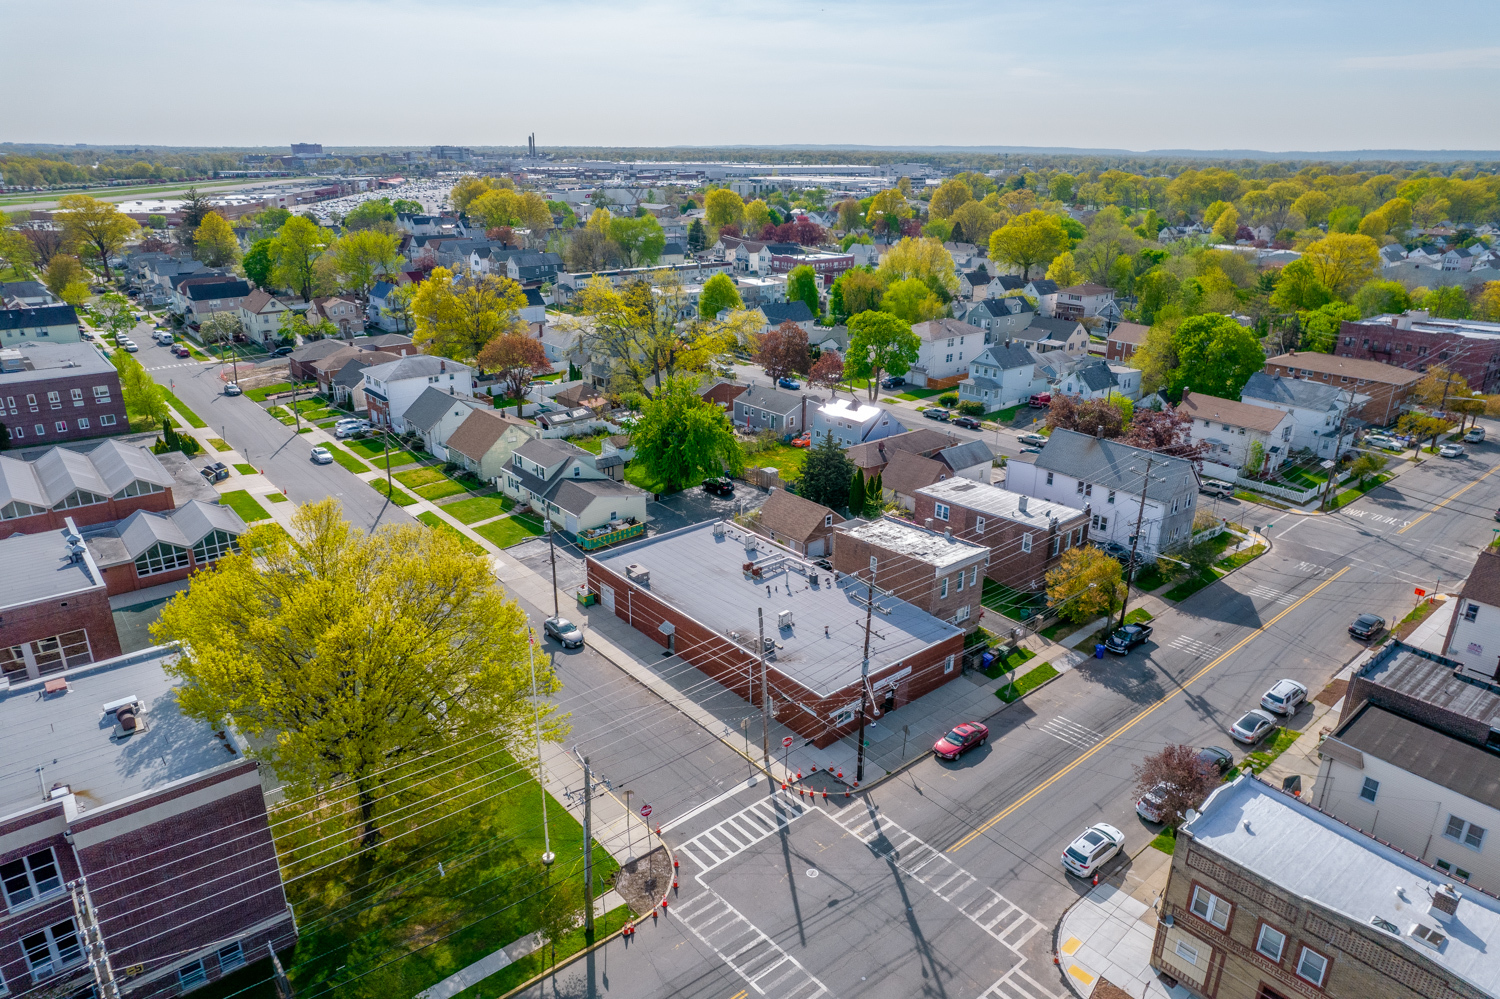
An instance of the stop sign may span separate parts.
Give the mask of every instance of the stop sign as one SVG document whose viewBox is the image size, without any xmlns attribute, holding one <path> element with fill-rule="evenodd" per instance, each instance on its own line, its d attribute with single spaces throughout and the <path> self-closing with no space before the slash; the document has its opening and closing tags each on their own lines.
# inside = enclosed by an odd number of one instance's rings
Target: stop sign
<svg viewBox="0 0 1500 999">
<path fill-rule="evenodd" d="M 641 806 L 640 813 L 643 818 L 651 815 L 653 809 L 651 805 L 648 803 Z"/>
<path fill-rule="evenodd" d="M 790 748 L 792 745 L 794 740 L 792 736 L 787 736 L 782 739 L 782 744 L 784 748 Z"/>
</svg>

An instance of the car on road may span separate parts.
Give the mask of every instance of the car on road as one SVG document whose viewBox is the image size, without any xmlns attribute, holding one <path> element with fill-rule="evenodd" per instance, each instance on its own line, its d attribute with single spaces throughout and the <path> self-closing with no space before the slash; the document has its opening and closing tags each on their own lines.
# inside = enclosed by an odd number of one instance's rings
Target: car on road
<svg viewBox="0 0 1500 999">
<path fill-rule="evenodd" d="M 778 386 L 785 389 L 796 390 L 801 388 L 801 383 L 796 380 L 789 377 L 782 377 L 777 381 Z"/>
<path fill-rule="evenodd" d="M 1229 733 L 1236 741 L 1249 745 L 1257 743 L 1276 726 L 1276 719 L 1266 711 L 1259 709 L 1252 709 L 1246 713 L 1230 727 Z"/>
<path fill-rule="evenodd" d="M 1121 655 L 1128 654 L 1133 648 L 1149 639 L 1153 631 L 1152 625 L 1144 623 L 1135 623 L 1126 625 L 1115 630 L 1104 643 L 1107 650 L 1113 653 Z"/>
<path fill-rule="evenodd" d="M 811 445 L 811 437 L 810 432 L 805 432 L 800 436 L 795 438 L 790 442 L 791 446 L 799 448 L 809 448 Z"/>
<path fill-rule="evenodd" d="M 1220 497 L 1232 497 L 1235 488 L 1230 484 L 1219 480 L 1205 479 L 1200 482 L 1198 491 L 1202 494 Z"/>
<path fill-rule="evenodd" d="M 1039 433 L 1029 432 L 1019 435 L 1018 440 L 1021 444 L 1027 445 L 1031 445 L 1039 447 L 1044 446 L 1048 443 L 1049 438 L 1045 435 Z"/>
<path fill-rule="evenodd" d="M 185 344 L 174 344 L 171 349 L 171 353 L 178 358 L 191 358 L 191 351 Z"/>
<path fill-rule="evenodd" d="M 565 648 L 581 648 L 584 643 L 583 633 L 577 626 L 564 617 L 547 618 L 544 622 L 544 636 L 555 639 Z"/>
<path fill-rule="evenodd" d="M 327 447 L 319 445 L 312 447 L 310 457 L 313 462 L 319 464 L 328 464 L 334 461 L 333 455 Z"/>
<path fill-rule="evenodd" d="M 1462 445 L 1454 444 L 1445 444 L 1440 446 L 1438 452 L 1440 456 L 1447 458 L 1461 458 L 1465 456 L 1466 452 Z"/>
<path fill-rule="evenodd" d="M 1032 407 L 1044 408 L 1050 406 L 1051 401 L 1051 397 L 1050 393 L 1032 394 L 1028 400 L 1028 405 Z"/>
<path fill-rule="evenodd" d="M 230 471 L 224 462 L 213 462 L 201 468 L 200 473 L 205 479 L 210 484 L 225 480 L 229 477 Z"/>
<path fill-rule="evenodd" d="M 897 376 L 893 376 L 883 379 L 881 383 L 882 387 L 889 389 L 904 387 L 906 383 L 905 377 Z"/>
<path fill-rule="evenodd" d="M 1033 446 L 1027 446 L 1020 449 L 1022 454 L 1041 454 L 1043 449 Z"/>
<path fill-rule="evenodd" d="M 1485 428 L 1476 426 L 1470 429 L 1464 436 L 1464 441 L 1470 443 L 1484 443 L 1486 433 Z"/>
<path fill-rule="evenodd" d="M 925 418 L 941 422 L 950 422 L 951 415 L 947 410 L 936 407 L 924 409 L 923 414 Z"/>
<path fill-rule="evenodd" d="M 1163 782 L 1155 785 L 1144 793 L 1136 803 L 1135 810 L 1139 816 L 1151 822 L 1162 822 L 1162 808 L 1167 792 L 1174 786 Z"/>
<path fill-rule="evenodd" d="M 1305 702 L 1308 691 L 1305 685 L 1289 679 L 1282 679 L 1263 695 L 1260 702 L 1262 707 L 1273 713 L 1289 716 L 1293 715 L 1301 704 Z"/>
<path fill-rule="evenodd" d="M 1124 833 L 1107 823 L 1099 823 L 1089 828 L 1069 845 L 1062 854 L 1062 863 L 1066 871 L 1080 877 L 1089 878 L 1120 851 L 1124 844 Z"/>
<path fill-rule="evenodd" d="M 224 394 L 227 396 L 238 396 L 243 394 L 243 390 L 239 384 L 235 382 L 227 382 L 224 388 Z"/>
<path fill-rule="evenodd" d="M 1230 750 L 1220 747 L 1201 747 L 1197 753 L 1197 758 L 1204 766 L 1212 768 L 1221 776 L 1229 771 L 1234 765 L 1234 756 Z"/>
<path fill-rule="evenodd" d="M 1098 547 L 1111 557 L 1119 561 L 1124 568 L 1129 569 L 1133 560 L 1139 563 L 1140 559 L 1133 555 L 1130 548 L 1117 542 L 1110 541 L 1096 542 Z"/>
<path fill-rule="evenodd" d="M 983 429 L 980 421 L 970 416 L 965 415 L 957 417 L 951 421 L 954 426 L 975 430 Z"/>
<path fill-rule="evenodd" d="M 139 348 L 137 344 L 132 339 L 125 337 L 117 337 L 116 342 L 118 347 L 128 352 L 138 352 Z"/>
<path fill-rule="evenodd" d="M 702 488 L 704 492 L 723 497 L 732 496 L 734 488 L 732 480 L 727 477 L 719 477 L 707 478 L 702 481 Z"/>
<path fill-rule="evenodd" d="M 283 357 L 288 355 L 296 349 L 291 346 L 281 346 L 270 352 L 270 357 Z"/>
<path fill-rule="evenodd" d="M 1365 613 L 1358 616 L 1348 629 L 1350 635 L 1359 640 L 1371 640 L 1384 630 L 1386 623 L 1381 616 L 1370 613 Z"/>
<path fill-rule="evenodd" d="M 933 754 L 941 759 L 956 760 L 969 750 L 985 743 L 989 734 L 987 726 L 979 722 L 965 722 L 956 726 L 933 745 Z"/>
<path fill-rule="evenodd" d="M 152 337 L 159 345 L 168 346 L 172 345 L 174 339 L 172 334 L 168 331 L 163 330 L 159 330 L 152 333 Z"/>
<path fill-rule="evenodd" d="M 1367 446 L 1390 450 L 1404 450 L 1406 446 L 1404 442 L 1383 434 L 1367 434 L 1363 439 L 1363 443 Z"/>
</svg>

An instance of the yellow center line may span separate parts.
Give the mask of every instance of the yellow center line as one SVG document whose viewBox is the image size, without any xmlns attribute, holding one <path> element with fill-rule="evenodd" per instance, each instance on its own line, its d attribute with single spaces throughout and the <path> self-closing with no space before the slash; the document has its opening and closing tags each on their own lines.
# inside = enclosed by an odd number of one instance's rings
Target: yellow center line
<svg viewBox="0 0 1500 999">
<path fill-rule="evenodd" d="M 1346 566 L 1209 663 L 1174 690 L 1134 717 L 1078 758 L 1021 798 L 999 812 L 949 847 L 947 852 L 955 852 L 968 844 L 1072 772 L 1096 754 L 1133 728 L 1223 662 L 1348 571 L 1353 566 Z"/>
<path fill-rule="evenodd" d="M 1445 507 L 1465 492 L 1489 476 L 1500 470 L 1500 464 L 1497 464 L 1471 482 L 1456 491 L 1448 497 L 1435 505 L 1432 510 L 1425 512 L 1396 532 L 1399 536 L 1432 514 Z"/>
</svg>

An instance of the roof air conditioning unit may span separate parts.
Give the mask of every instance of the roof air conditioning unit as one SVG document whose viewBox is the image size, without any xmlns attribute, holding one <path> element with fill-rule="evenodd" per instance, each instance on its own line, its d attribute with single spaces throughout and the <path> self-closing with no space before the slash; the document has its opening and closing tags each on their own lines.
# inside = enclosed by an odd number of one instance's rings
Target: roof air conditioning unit
<svg viewBox="0 0 1500 999">
<path fill-rule="evenodd" d="M 778 629 L 788 629 L 793 627 L 793 612 L 790 609 L 778 611 L 777 622 Z"/>
</svg>

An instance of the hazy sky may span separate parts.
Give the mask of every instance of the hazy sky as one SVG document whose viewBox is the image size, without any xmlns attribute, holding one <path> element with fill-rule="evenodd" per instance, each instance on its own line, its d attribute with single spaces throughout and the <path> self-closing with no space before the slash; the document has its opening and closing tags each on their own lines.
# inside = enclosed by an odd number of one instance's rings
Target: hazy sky
<svg viewBox="0 0 1500 999">
<path fill-rule="evenodd" d="M 938 2 L 776 0 L 639 3 L 586 0 L 197 0 L 0 0 L 5 37 L 0 90 L 12 98 L 0 120 L 0 141 L 229 145 L 519 144 L 534 130 L 540 144 L 632 145 L 774 143 L 919 144 L 1297 150 L 1388 148 L 1500 150 L 1500 5 L 1494 2 L 1402 3 L 1330 0 Z"/>
</svg>

